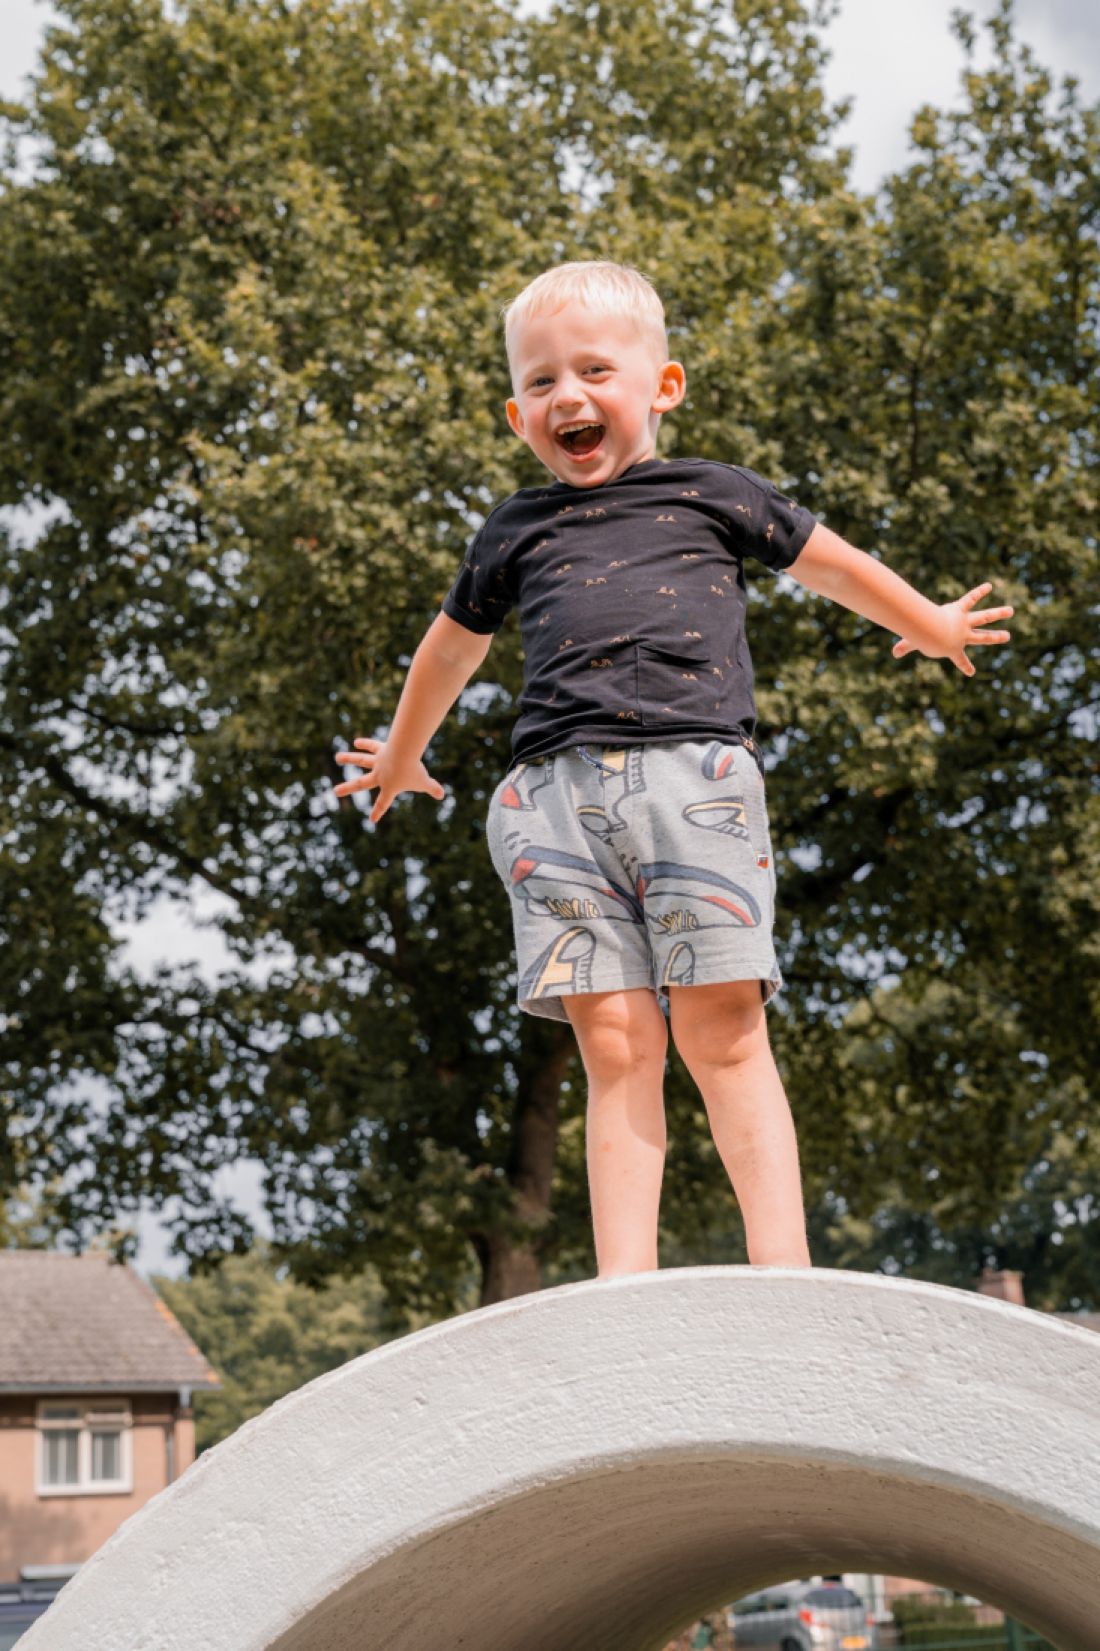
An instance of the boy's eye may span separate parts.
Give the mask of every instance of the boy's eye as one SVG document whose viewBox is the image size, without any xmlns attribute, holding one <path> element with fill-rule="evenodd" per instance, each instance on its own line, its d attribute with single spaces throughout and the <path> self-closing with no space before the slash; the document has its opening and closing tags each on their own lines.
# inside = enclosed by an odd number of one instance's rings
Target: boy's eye
<svg viewBox="0 0 1100 1651">
<path fill-rule="evenodd" d="M 606 364 L 595 364 L 585 369 L 586 372 L 595 372 L 602 373 L 610 370 Z M 540 385 L 550 381 L 545 377 L 540 377 L 531 382 L 531 388 L 536 388 Z"/>
</svg>

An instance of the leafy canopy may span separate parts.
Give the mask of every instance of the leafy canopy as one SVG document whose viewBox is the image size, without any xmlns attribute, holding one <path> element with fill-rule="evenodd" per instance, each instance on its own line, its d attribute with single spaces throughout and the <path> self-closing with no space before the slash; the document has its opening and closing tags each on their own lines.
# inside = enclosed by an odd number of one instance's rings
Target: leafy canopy
<svg viewBox="0 0 1100 1651">
<path fill-rule="evenodd" d="M 917 111 L 911 161 L 871 200 L 852 190 L 821 83 L 826 0 L 640 0 L 629 8 L 562 0 L 542 19 L 488 1 L 62 0 L 28 107 L 4 105 L 9 142 L 0 218 L 0 499 L 56 507 L 33 546 L 4 533 L 0 651 L 0 1052 L 9 1190 L 32 1172 L 65 1179 L 59 1214 L 79 1242 L 149 1197 L 171 1214 L 179 1249 L 198 1264 L 250 1243 L 252 1223 L 217 1190 L 226 1164 L 259 1161 L 278 1254 L 303 1281 L 376 1265 L 394 1310 L 438 1313 L 593 1271 L 584 1159 L 584 1083 L 569 1029 L 515 1011 L 511 919 L 483 842 L 484 803 L 503 770 L 523 672 L 514 615 L 426 755 L 448 799 L 405 798 L 371 831 L 360 798 L 333 799 L 338 749 L 387 727 L 409 662 L 487 509 L 516 487 L 545 479 L 503 420 L 509 388 L 498 309 L 540 268 L 569 257 L 615 256 L 644 268 L 662 293 L 689 397 L 663 427 L 660 450 L 741 462 L 772 476 L 835 528 L 941 602 L 986 579 L 1016 611 L 1012 645 L 979 653 L 974 679 L 918 656 L 895 662 L 885 630 L 761 571 L 753 580 L 750 630 L 778 869 L 782 993 L 768 1022 L 798 1126 L 815 1260 L 971 1282 L 982 1260 L 1026 1266 L 1039 1303 L 1096 1304 L 1096 1155 L 1087 1127 L 1100 1010 L 1096 639 L 1098 118 L 1014 41 L 1009 0 L 991 18 L 995 65 L 974 71 L 974 19 L 954 16 L 967 61 L 958 112 Z M 744 1260 L 740 1222 L 697 1095 L 673 1054 L 661 1258 Z M 214 896 L 231 964 L 212 985 L 190 964 L 141 973 L 121 960 L 117 920 L 199 892 Z M 32 174 L 16 176 L 15 137 L 34 142 Z"/>
</svg>

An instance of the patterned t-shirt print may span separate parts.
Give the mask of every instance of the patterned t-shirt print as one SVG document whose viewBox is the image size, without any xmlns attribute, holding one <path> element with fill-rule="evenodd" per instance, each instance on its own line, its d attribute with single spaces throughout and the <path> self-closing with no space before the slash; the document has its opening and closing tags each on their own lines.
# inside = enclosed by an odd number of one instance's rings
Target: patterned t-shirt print
<svg viewBox="0 0 1100 1651">
<path fill-rule="evenodd" d="M 524 652 L 524 683 L 512 736 L 512 762 L 588 741 L 665 741 L 751 733 L 756 725 L 752 667 L 746 632 L 745 560 L 756 561 L 777 573 L 793 564 L 817 519 L 768 479 L 743 467 L 698 458 L 642 461 L 596 491 L 562 484 L 518 490 L 494 509 L 475 536 L 441 610 L 477 633 L 495 632 L 517 606 Z"/>
</svg>

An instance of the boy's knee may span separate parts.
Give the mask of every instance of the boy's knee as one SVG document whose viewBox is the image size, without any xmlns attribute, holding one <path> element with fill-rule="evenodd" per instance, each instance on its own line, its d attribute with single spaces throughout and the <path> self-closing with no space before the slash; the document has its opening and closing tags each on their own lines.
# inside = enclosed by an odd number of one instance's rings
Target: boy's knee
<svg viewBox="0 0 1100 1651">
<path fill-rule="evenodd" d="M 663 1066 L 668 1046 L 668 1030 L 655 993 L 651 989 L 642 988 L 622 991 L 571 995 L 562 999 L 563 1005 L 576 1033 L 583 1062 L 589 1075 L 609 1076 L 657 1063 Z"/>
<path fill-rule="evenodd" d="M 686 1066 L 728 1066 L 751 1058 L 768 1045 L 768 1030 L 760 980 L 721 982 L 711 986 L 673 986 L 670 990 L 670 1014 L 675 1045 Z"/>
</svg>

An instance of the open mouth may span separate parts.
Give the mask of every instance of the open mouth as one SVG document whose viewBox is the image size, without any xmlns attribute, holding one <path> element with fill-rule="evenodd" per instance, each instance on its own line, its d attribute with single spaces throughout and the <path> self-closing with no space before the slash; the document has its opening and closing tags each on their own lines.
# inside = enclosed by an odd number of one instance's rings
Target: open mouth
<svg viewBox="0 0 1100 1651">
<path fill-rule="evenodd" d="M 574 457 L 588 456 L 596 451 L 602 443 L 605 427 L 601 424 L 589 424 L 580 428 L 557 435 L 556 440 Z"/>
</svg>

